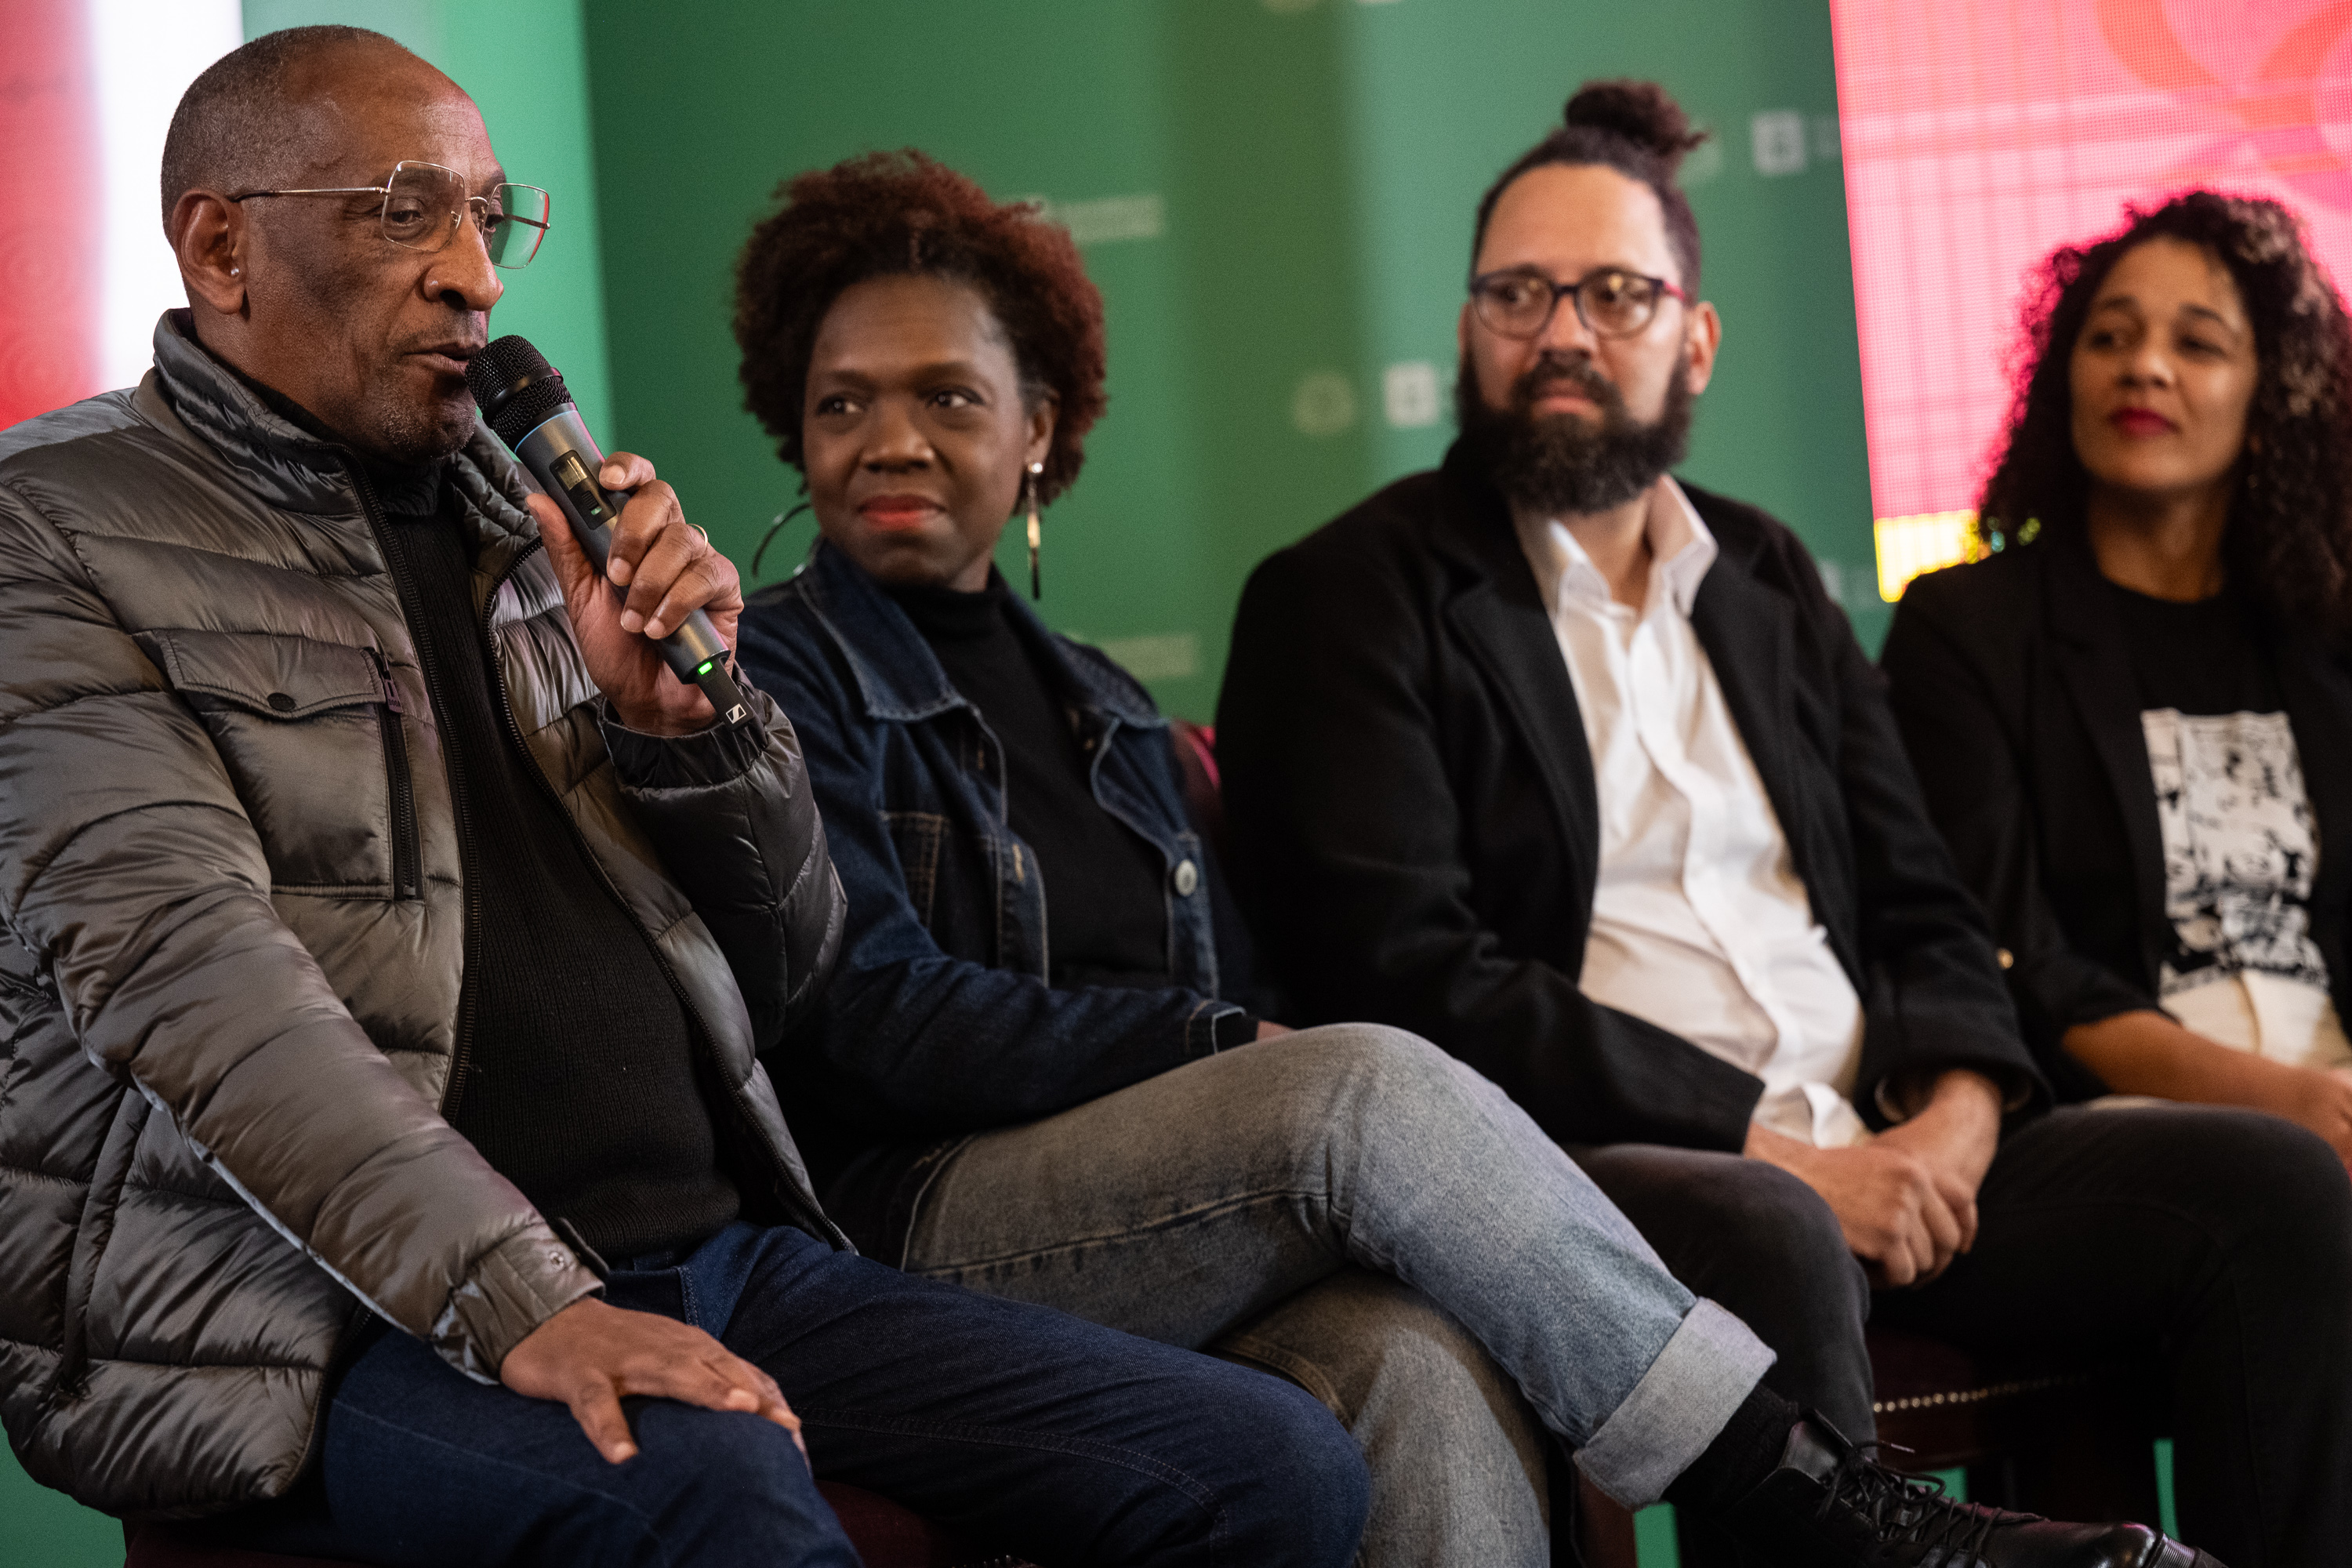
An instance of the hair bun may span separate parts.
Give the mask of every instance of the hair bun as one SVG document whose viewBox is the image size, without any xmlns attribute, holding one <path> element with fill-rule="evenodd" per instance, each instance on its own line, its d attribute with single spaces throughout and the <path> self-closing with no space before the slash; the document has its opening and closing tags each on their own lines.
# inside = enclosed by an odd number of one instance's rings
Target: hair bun
<svg viewBox="0 0 2352 1568">
<path fill-rule="evenodd" d="M 1612 132 L 1663 159 L 1670 174 L 1687 153 L 1708 138 L 1708 132 L 1693 130 L 1685 112 L 1662 87 L 1652 81 L 1623 79 L 1587 82 L 1565 104 L 1563 121 L 1569 128 L 1587 128 Z"/>
</svg>

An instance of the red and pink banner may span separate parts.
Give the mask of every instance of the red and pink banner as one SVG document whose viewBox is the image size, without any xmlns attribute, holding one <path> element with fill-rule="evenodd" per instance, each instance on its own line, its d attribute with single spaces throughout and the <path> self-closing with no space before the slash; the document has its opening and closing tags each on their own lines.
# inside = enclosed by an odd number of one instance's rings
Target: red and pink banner
<svg viewBox="0 0 2352 1568">
<path fill-rule="evenodd" d="M 0 428 L 98 391 L 99 320 L 104 226 L 94 197 L 101 186 L 93 54 L 82 0 L 5 0 L 7 47 L 0 75 Z"/>
<path fill-rule="evenodd" d="M 0 428 L 107 389 L 131 384 L 145 371 L 155 318 L 185 300 L 162 223 L 159 161 L 170 118 L 189 81 L 243 38 L 238 0 L 0 0 Z"/>
<path fill-rule="evenodd" d="M 1930 556 L 1973 500 L 2007 410 L 2021 291 L 2032 268 L 2057 245 L 2097 237 L 2119 226 L 2125 205 L 2196 184 L 2276 197 L 2302 214 L 2315 248 L 2340 280 L 2352 269 L 2352 0 L 1832 0 L 1874 512 L 1881 522 L 1882 584 L 1906 575 L 1904 525 Z"/>
</svg>

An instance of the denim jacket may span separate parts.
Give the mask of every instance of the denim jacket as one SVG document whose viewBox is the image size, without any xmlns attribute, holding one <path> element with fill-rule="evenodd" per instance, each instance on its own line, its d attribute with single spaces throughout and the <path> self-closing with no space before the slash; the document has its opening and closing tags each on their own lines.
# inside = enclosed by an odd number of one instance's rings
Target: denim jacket
<svg viewBox="0 0 2352 1568">
<path fill-rule="evenodd" d="M 881 1142 L 909 1142 L 1037 1120 L 1213 1052 L 1218 1018 L 1244 1009 L 1221 998 L 1218 923 L 1212 912 L 1212 863 L 1190 821 L 1165 721 L 1133 679 L 1098 651 L 1054 635 L 1016 598 L 1016 626 L 1045 656 L 1090 759 L 1094 799 L 1163 854 L 1171 988 L 1049 987 L 1045 884 L 1034 855 L 1008 826 L 1003 749 L 977 710 L 957 692 L 913 623 L 846 555 L 821 542 L 800 574 L 755 596 L 740 625 L 740 666 L 792 718 L 849 907 L 841 958 L 822 1004 L 770 1067 L 809 1092 L 793 1120 L 821 1184 L 858 1150 Z"/>
</svg>

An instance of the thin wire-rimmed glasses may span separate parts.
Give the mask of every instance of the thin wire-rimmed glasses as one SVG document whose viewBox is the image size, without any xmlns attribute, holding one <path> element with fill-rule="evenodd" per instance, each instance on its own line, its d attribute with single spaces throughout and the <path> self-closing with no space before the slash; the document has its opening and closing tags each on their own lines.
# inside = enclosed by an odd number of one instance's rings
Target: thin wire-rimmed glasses
<svg viewBox="0 0 2352 1568">
<path fill-rule="evenodd" d="M 1689 294 L 1670 280 L 1612 268 L 1600 268 L 1571 282 L 1559 283 L 1531 268 L 1500 269 L 1471 278 L 1469 285 L 1474 311 L 1484 325 L 1499 335 L 1527 341 L 1543 333 L 1562 298 L 1572 299 L 1579 320 L 1598 336 L 1628 337 L 1645 329 L 1655 316 L 1660 299 L 1670 296 L 1688 304 Z"/>
<path fill-rule="evenodd" d="M 488 196 L 469 195 L 463 176 L 445 166 L 415 160 L 398 163 L 384 184 L 378 186 L 260 190 L 228 197 L 236 202 L 265 197 L 381 194 L 384 198 L 379 219 L 383 237 L 404 247 L 430 253 L 444 249 L 457 232 L 461 216 L 470 210 L 492 264 L 506 269 L 520 269 L 534 258 L 549 226 L 550 197 L 545 190 L 527 184 L 500 184 Z"/>
</svg>

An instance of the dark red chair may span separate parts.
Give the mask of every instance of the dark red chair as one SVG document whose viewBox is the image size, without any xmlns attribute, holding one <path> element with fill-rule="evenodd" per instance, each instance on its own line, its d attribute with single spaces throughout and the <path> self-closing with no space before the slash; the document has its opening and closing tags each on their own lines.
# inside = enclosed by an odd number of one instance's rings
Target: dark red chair
<svg viewBox="0 0 2352 1568">
<path fill-rule="evenodd" d="M 970 1544 L 891 1500 L 862 1489 L 833 1482 L 818 1483 L 867 1568 L 1030 1568 L 1022 1559 Z M 339 1560 L 279 1555 L 204 1543 L 199 1532 L 175 1531 L 168 1526 L 126 1525 L 126 1568 L 357 1568 Z"/>
</svg>

